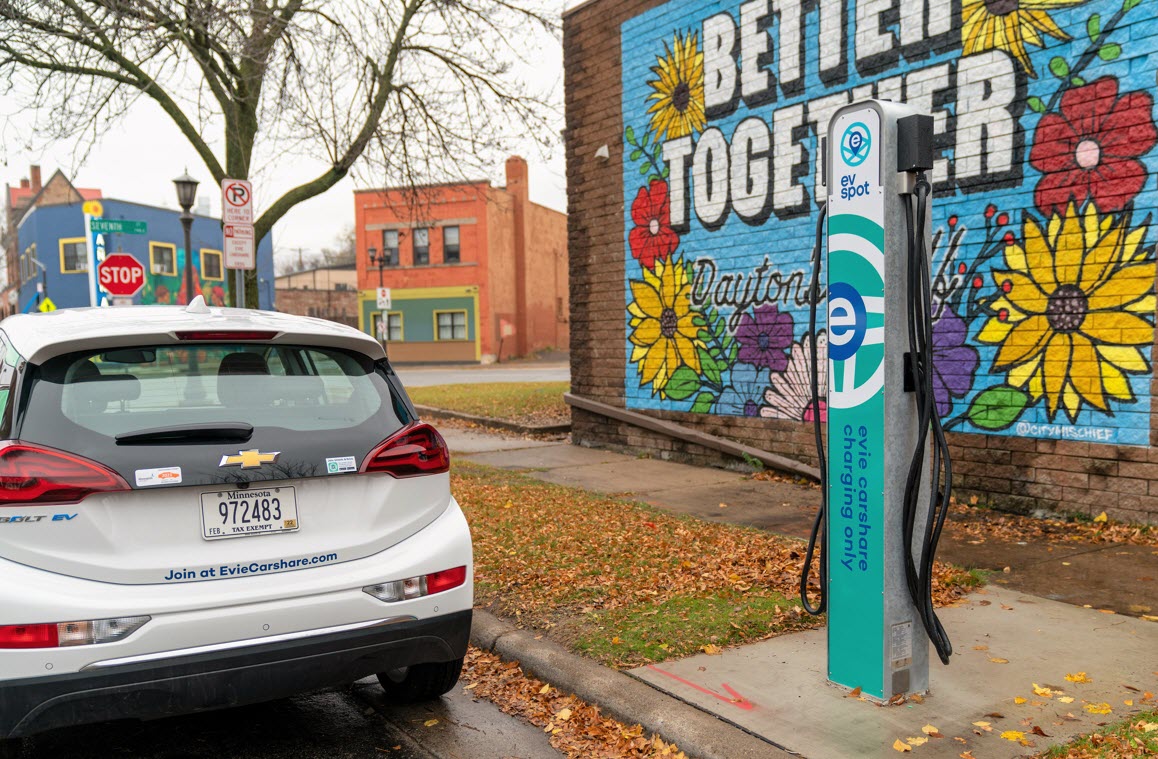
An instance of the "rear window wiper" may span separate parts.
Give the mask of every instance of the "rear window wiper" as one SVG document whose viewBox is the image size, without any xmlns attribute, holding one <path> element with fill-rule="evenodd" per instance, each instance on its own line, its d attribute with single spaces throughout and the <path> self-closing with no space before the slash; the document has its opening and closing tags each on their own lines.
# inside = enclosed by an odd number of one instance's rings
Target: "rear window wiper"
<svg viewBox="0 0 1158 759">
<path fill-rule="evenodd" d="M 185 425 L 152 428 L 139 431 L 122 433 L 115 436 L 117 445 L 174 441 L 191 443 L 213 441 L 247 441 L 252 436 L 254 429 L 253 425 L 241 422 L 229 422 L 221 423 L 210 422 Z"/>
</svg>

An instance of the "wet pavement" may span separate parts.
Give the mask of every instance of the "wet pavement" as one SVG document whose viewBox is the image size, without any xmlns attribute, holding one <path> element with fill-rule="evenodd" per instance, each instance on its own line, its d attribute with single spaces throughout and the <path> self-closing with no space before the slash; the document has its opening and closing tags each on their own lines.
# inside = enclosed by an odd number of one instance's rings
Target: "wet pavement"
<svg viewBox="0 0 1158 759">
<path fill-rule="evenodd" d="M 385 705 L 375 680 L 365 679 L 349 688 L 324 690 L 270 703 L 145 722 L 123 721 L 56 730 L 25 740 L 21 759 L 109 759 L 120 757 L 139 759 L 190 759 L 204 757 L 233 757 L 249 759 L 336 759 L 386 756 L 395 759 L 527 759 L 558 756 L 541 730 L 503 713 L 491 703 L 472 699 L 461 687 L 431 704 L 401 707 Z"/>
</svg>

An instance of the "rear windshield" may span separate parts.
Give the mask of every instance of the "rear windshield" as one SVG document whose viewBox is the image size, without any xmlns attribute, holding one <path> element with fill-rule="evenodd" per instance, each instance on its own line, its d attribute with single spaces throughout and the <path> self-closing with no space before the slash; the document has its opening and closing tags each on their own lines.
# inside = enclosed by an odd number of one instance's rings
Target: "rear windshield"
<svg viewBox="0 0 1158 759">
<path fill-rule="evenodd" d="M 293 432 L 330 432 L 370 426 L 378 439 L 410 421 L 403 399 L 396 397 L 382 367 L 377 367 L 369 357 L 330 348 L 301 346 L 224 344 L 170 345 L 67 354 L 50 360 L 35 371 L 29 403 L 23 416 L 21 438 L 71 450 L 74 434 L 116 437 L 163 428 L 247 424 L 258 430 L 278 429 Z"/>
</svg>

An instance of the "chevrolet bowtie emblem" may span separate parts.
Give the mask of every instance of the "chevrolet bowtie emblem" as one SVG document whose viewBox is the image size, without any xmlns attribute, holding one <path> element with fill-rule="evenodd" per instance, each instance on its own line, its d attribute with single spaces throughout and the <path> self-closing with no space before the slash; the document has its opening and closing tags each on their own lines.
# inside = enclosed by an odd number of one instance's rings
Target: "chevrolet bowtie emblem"
<svg viewBox="0 0 1158 759">
<path fill-rule="evenodd" d="M 219 464 L 220 467 L 234 466 L 239 466 L 244 469 L 258 468 L 264 464 L 275 462 L 281 452 L 273 452 L 265 453 L 261 452 L 257 449 L 239 451 L 237 455 L 223 455 Z"/>
</svg>

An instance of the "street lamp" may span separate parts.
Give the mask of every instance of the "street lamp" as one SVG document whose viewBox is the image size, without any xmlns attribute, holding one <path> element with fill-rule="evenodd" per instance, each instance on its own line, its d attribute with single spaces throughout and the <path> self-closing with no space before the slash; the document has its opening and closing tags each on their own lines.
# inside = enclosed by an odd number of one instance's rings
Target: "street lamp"
<svg viewBox="0 0 1158 759">
<path fill-rule="evenodd" d="M 191 229 L 193 217 L 190 211 L 196 199 L 196 192 L 199 182 L 190 176 L 187 171 L 183 175 L 173 180 L 182 212 L 179 218 L 184 230 L 185 257 L 185 277 L 186 303 L 191 302 L 194 292 L 191 244 Z"/>
<path fill-rule="evenodd" d="M 377 255 L 377 249 L 373 246 L 368 247 L 369 262 L 373 265 L 377 265 L 379 272 L 379 288 L 384 287 L 383 276 L 383 268 L 389 260 L 389 256 L 384 248 L 381 255 Z"/>
<path fill-rule="evenodd" d="M 187 171 L 183 175 L 173 180 L 177 192 L 178 202 L 182 209 L 182 213 L 179 218 L 184 232 L 186 305 L 192 300 L 194 291 L 191 244 L 191 229 L 193 217 L 190 211 L 195 201 L 198 181 L 190 176 Z M 191 347 L 188 351 L 188 380 L 186 386 L 186 404 L 191 406 L 200 405 L 205 399 L 205 392 L 200 381 L 197 359 L 197 351 Z"/>
</svg>

